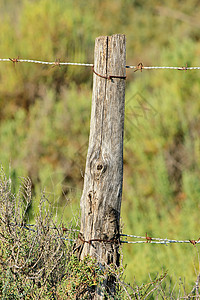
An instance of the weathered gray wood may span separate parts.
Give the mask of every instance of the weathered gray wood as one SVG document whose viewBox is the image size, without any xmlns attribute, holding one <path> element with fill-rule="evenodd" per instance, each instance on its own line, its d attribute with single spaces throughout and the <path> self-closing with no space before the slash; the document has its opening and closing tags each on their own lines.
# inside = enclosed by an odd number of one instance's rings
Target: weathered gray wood
<svg viewBox="0 0 200 300">
<path fill-rule="evenodd" d="M 123 177 L 123 141 L 124 119 L 125 80 L 121 78 L 104 79 L 94 73 L 93 78 L 93 92 L 91 116 L 89 144 L 85 170 L 84 185 L 81 201 L 81 224 L 79 244 L 79 251 L 80 259 L 82 259 L 87 255 L 94 256 L 101 265 L 113 263 L 119 266 L 119 239 L 120 217 Z M 94 62 L 94 71 L 104 76 L 116 75 L 119 76 L 125 76 L 126 71 L 125 67 L 126 63 L 126 51 L 125 36 L 117 34 L 109 37 L 105 36 L 97 38 L 95 43 Z M 92 242 L 88 243 L 82 241 L 90 241 Z"/>
</svg>

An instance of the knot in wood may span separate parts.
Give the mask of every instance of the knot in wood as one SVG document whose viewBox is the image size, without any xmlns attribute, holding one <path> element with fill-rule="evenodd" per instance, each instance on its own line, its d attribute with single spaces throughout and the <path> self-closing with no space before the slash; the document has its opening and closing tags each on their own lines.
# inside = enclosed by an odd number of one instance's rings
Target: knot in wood
<svg viewBox="0 0 200 300">
<path fill-rule="evenodd" d="M 102 170 L 103 166 L 102 164 L 98 164 L 97 166 L 97 170 L 100 170 L 98 171 Z"/>
<path fill-rule="evenodd" d="M 100 177 L 101 177 L 103 173 L 105 173 L 107 168 L 107 164 L 102 161 L 103 160 L 98 160 L 96 163 L 96 168 L 95 173 L 97 181 Z"/>
</svg>

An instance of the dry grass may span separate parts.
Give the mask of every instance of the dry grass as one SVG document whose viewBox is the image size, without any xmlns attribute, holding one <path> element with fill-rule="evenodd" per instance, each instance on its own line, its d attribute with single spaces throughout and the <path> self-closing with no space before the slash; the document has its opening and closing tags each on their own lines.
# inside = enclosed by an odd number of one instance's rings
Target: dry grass
<svg viewBox="0 0 200 300">
<path fill-rule="evenodd" d="M 184 285 L 180 280 L 178 295 L 174 287 L 167 287 L 166 281 L 167 273 L 160 275 L 153 279 L 150 278 L 150 282 L 139 287 L 135 282 L 133 286 L 127 284 L 123 276 L 124 270 L 122 262 L 120 268 L 110 265 L 105 265 L 104 269 L 100 268 L 95 260 L 87 257 L 81 263 L 73 254 L 73 241 L 76 237 L 76 231 L 69 227 L 64 229 L 62 222 L 56 222 L 49 202 L 44 193 L 41 196 L 38 213 L 35 217 L 34 225 L 28 224 L 28 213 L 31 206 L 32 199 L 31 190 L 31 182 L 29 178 L 22 178 L 19 191 L 16 195 L 12 193 L 11 182 L 6 176 L 2 167 L 0 170 L 0 293 L 1 299 L 93 299 L 95 287 L 101 287 L 107 276 L 114 276 L 116 280 L 116 294 L 112 296 L 112 293 L 106 295 L 107 299 L 200 299 L 199 289 L 200 283 L 200 272 L 196 269 L 197 279 L 193 288 L 188 295 L 185 290 Z M 105 288 L 104 294 L 108 293 Z"/>
</svg>

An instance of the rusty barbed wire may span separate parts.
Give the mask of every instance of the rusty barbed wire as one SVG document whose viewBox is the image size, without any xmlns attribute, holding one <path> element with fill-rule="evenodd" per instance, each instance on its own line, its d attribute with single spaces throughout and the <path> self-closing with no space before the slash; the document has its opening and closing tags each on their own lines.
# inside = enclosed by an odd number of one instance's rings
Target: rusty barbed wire
<svg viewBox="0 0 200 300">
<path fill-rule="evenodd" d="M 183 240 L 179 240 L 164 238 L 156 238 L 148 236 L 146 232 L 146 236 L 129 235 L 125 234 L 120 234 L 121 237 L 140 239 L 140 241 L 130 241 L 126 240 L 126 241 L 121 240 L 120 242 L 122 243 L 131 244 L 151 243 L 152 244 L 163 244 L 167 246 L 167 244 L 177 243 L 181 243 L 181 244 L 185 243 L 189 244 L 190 242 L 194 247 L 196 244 L 200 244 L 200 238 L 196 240 L 195 239 Z"/>
<path fill-rule="evenodd" d="M 113 75 L 105 76 L 98 73 L 94 70 L 94 65 L 92 68 L 93 73 L 98 76 L 105 79 L 112 80 L 114 78 L 126 79 L 126 76 Z"/>
<path fill-rule="evenodd" d="M 21 228 L 23 228 L 29 231 L 36 232 L 36 230 L 34 228 L 38 226 L 35 224 L 24 224 L 10 223 L 9 225 L 14 227 L 15 226 Z M 54 226 L 49 226 L 48 228 L 49 230 L 53 230 L 62 229 L 60 230 L 64 233 L 69 232 L 67 233 L 74 232 L 79 232 L 79 230 L 70 228 L 71 229 L 68 229 L 62 225 L 62 227 L 61 228 Z M 67 241 L 73 242 L 76 240 L 69 238 L 63 237 L 57 236 L 57 237 Z M 45 225 L 44 228 L 47 228 Z"/>
<path fill-rule="evenodd" d="M 80 239 L 83 244 L 86 243 L 90 245 L 93 243 L 91 242 L 100 242 L 112 244 L 118 244 L 120 242 L 117 238 L 113 239 L 102 239 L 96 238 L 88 240 L 85 240 L 82 235 L 82 234 L 79 233 L 78 235 L 78 239 Z"/>
<path fill-rule="evenodd" d="M 10 62 L 10 61 L 14 63 L 31 63 L 47 65 L 51 65 L 55 67 L 55 66 L 68 65 L 80 66 L 93 67 L 93 64 L 87 63 L 80 63 L 64 62 L 60 62 L 60 60 L 59 59 L 55 61 L 51 62 L 47 61 L 34 60 L 30 59 L 19 59 L 19 55 L 18 58 L 12 58 L 4 59 L 0 59 L 0 62 Z"/>
<path fill-rule="evenodd" d="M 61 62 L 60 59 L 56 59 L 55 61 L 47 61 L 28 59 L 20 59 L 19 56 L 16 58 L 6 58 L 4 59 L 0 58 L 0 62 L 11 62 L 15 64 L 16 63 L 32 63 L 46 65 L 50 65 L 53 67 L 51 68 L 58 66 L 68 66 L 66 65 L 77 66 L 94 67 L 94 64 L 90 63 L 69 62 Z M 144 66 L 142 62 L 141 62 L 136 65 L 126 65 L 125 68 L 130 69 L 134 69 L 134 72 L 138 71 L 139 69 L 142 73 L 142 70 L 160 70 L 164 69 L 165 70 L 178 70 L 182 71 L 193 70 L 200 70 L 200 66 L 192 67 L 184 66 Z"/>
<path fill-rule="evenodd" d="M 200 67 L 199 66 L 195 67 L 188 67 L 186 63 L 186 66 L 179 67 L 177 66 L 178 67 L 170 66 L 144 66 L 143 63 L 140 62 L 137 66 L 130 66 L 126 65 L 126 68 L 135 69 L 134 72 L 138 71 L 139 69 L 142 73 L 142 70 L 157 70 L 161 69 L 176 70 L 181 70 L 179 71 L 184 70 L 184 71 L 191 70 L 200 70 Z"/>
<path fill-rule="evenodd" d="M 120 237 L 140 239 L 139 241 L 122 240 L 118 241 L 122 244 L 139 244 L 146 243 L 157 244 L 161 244 L 165 245 L 177 243 L 184 244 L 191 244 L 195 246 L 200 243 L 200 236 L 197 240 L 193 239 L 183 240 L 179 240 L 164 238 L 158 238 L 150 237 L 146 232 L 146 236 L 140 236 L 128 234 L 120 234 Z M 72 231 L 75 232 L 79 233 L 77 237 L 78 238 L 83 241 L 82 242 L 91 244 L 91 242 L 99 242 L 116 243 L 116 240 L 112 240 L 94 239 L 87 241 L 81 238 L 80 233 L 78 229 L 68 229 L 62 225 L 61 229 L 63 233 Z M 35 233 L 35 229 L 32 229 L 37 226 L 34 224 L 17 224 L 12 223 L 9 225 L 20 227 L 26 229 L 30 231 L 34 231 Z M 76 240 L 63 237 L 62 238 L 63 240 L 67 240 L 72 242 Z M 48 227 L 48 229 L 53 230 L 58 229 L 57 227 Z"/>
</svg>

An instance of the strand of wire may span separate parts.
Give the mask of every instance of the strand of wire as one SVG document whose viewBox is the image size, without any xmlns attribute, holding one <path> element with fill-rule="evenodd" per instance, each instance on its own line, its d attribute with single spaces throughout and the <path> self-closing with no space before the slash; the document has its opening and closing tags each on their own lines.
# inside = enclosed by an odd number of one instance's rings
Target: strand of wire
<svg viewBox="0 0 200 300">
<path fill-rule="evenodd" d="M 91 63 L 87 63 L 71 62 L 60 62 L 60 60 L 57 60 L 53 62 L 49 61 L 45 61 L 28 59 L 19 59 L 19 57 L 17 58 L 9 58 L 4 59 L 0 58 L 0 62 L 8 62 L 19 63 L 17 62 L 24 63 L 31 63 L 47 65 L 56 66 L 65 66 L 69 65 L 74 66 L 80 66 L 91 67 L 95 66 Z M 158 70 L 165 69 L 172 70 L 200 70 L 200 66 L 195 67 L 181 66 L 183 67 L 173 66 L 145 66 L 141 63 L 137 64 L 139 65 L 126 65 L 125 67 L 130 69 L 134 69 L 135 72 L 139 70 L 141 71 L 144 70 Z"/>
<path fill-rule="evenodd" d="M 150 70 L 154 70 L 158 69 L 157 70 L 161 69 L 176 70 L 200 70 L 200 69 L 199 65 L 198 67 L 181 67 L 165 66 L 143 66 L 138 68 L 138 66 L 126 66 L 126 68 L 135 69 L 135 71 L 140 70 L 142 71 L 143 69 Z"/>
<path fill-rule="evenodd" d="M 24 63 L 31 63 L 47 65 L 57 66 L 64 65 L 68 65 L 81 66 L 92 67 L 93 65 L 94 64 L 86 63 L 78 63 L 74 62 L 76 63 L 68 62 L 60 62 L 59 60 L 57 61 L 52 62 L 36 60 L 25 59 L 13 58 L 14 59 L 9 58 L 7 59 L 0 59 L 0 62 L 8 62 L 12 61 L 14 63 L 19 63 L 17 62 Z"/>
<path fill-rule="evenodd" d="M 13 223 L 10 223 L 11 226 L 15 226 L 20 227 L 33 232 L 36 232 L 36 230 L 32 228 L 36 227 L 36 225 L 34 224 L 26 224 L 22 225 Z M 64 227 L 62 227 L 62 231 L 64 232 L 68 231 L 68 232 L 72 231 L 70 232 L 76 232 L 78 231 L 79 233 L 79 230 L 75 229 L 68 229 Z M 62 237 L 60 237 L 62 240 L 71 241 L 69 242 L 74 242 L 75 240 L 70 238 Z M 59 228 L 55 227 L 48 227 L 48 229 L 55 229 L 55 230 Z M 59 237 L 58 235 L 57 238 L 59 238 Z M 46 227 L 45 225 L 44 227 Z"/>
<path fill-rule="evenodd" d="M 141 241 L 130 241 L 124 240 L 126 241 L 121 241 L 121 243 L 134 244 L 148 243 L 157 244 L 166 244 L 164 245 L 175 243 L 185 243 L 189 244 L 190 243 L 195 246 L 196 244 L 200 244 L 200 238 L 196 240 L 178 240 L 170 239 L 164 238 L 166 239 L 160 238 L 149 237 L 146 233 L 146 236 L 129 235 L 125 234 L 121 234 L 120 236 L 122 237 L 140 239 L 144 239 Z"/>
<path fill-rule="evenodd" d="M 164 238 L 166 239 L 160 238 L 156 238 L 148 236 L 146 232 L 146 236 L 141 236 L 126 234 L 120 234 L 121 237 L 129 238 L 144 239 L 141 241 L 134 241 L 120 240 L 120 243 L 133 244 L 140 244 L 144 243 L 159 244 L 163 244 L 165 245 L 175 243 L 179 243 L 183 244 L 184 243 L 188 244 L 190 243 L 195 246 L 196 244 L 200 244 L 200 238 L 197 240 L 175 240 Z M 34 228 L 33 230 L 32 228 L 37 226 L 34 224 L 26 224 L 22 226 L 18 224 L 11 223 L 11 224 L 9 225 L 22 227 L 30 231 L 34 231 L 35 232 Z M 78 232 L 80 231 L 77 229 L 72 229 L 68 230 L 67 228 L 63 227 L 62 228 L 63 232 L 71 231 Z M 74 241 L 76 240 L 62 237 L 63 240 Z M 49 229 L 58 229 L 55 227 L 49 227 Z"/>
<path fill-rule="evenodd" d="M 26 228 L 36 227 L 38 225 L 34 224 L 24 224 L 10 223 L 11 226 L 14 226 Z M 68 231 L 79 232 L 79 230 L 77 229 L 68 229 L 64 227 L 62 227 L 63 232 L 64 231 Z M 55 226 L 49 226 L 48 225 L 48 229 L 52 229 L 50 230 L 54 229 L 56 230 L 59 228 Z M 46 228 L 47 228 L 46 226 L 43 227 Z"/>
<path fill-rule="evenodd" d="M 158 244 L 163 244 L 165 245 L 175 243 L 179 243 L 183 244 L 184 243 L 196 245 L 196 244 L 200 244 L 200 241 L 194 241 L 194 243 L 193 243 L 189 240 L 172 240 L 166 239 L 162 239 L 159 241 L 149 241 L 151 242 L 145 241 L 120 241 L 121 243 L 128 244 L 141 244 L 145 243 Z"/>
</svg>

